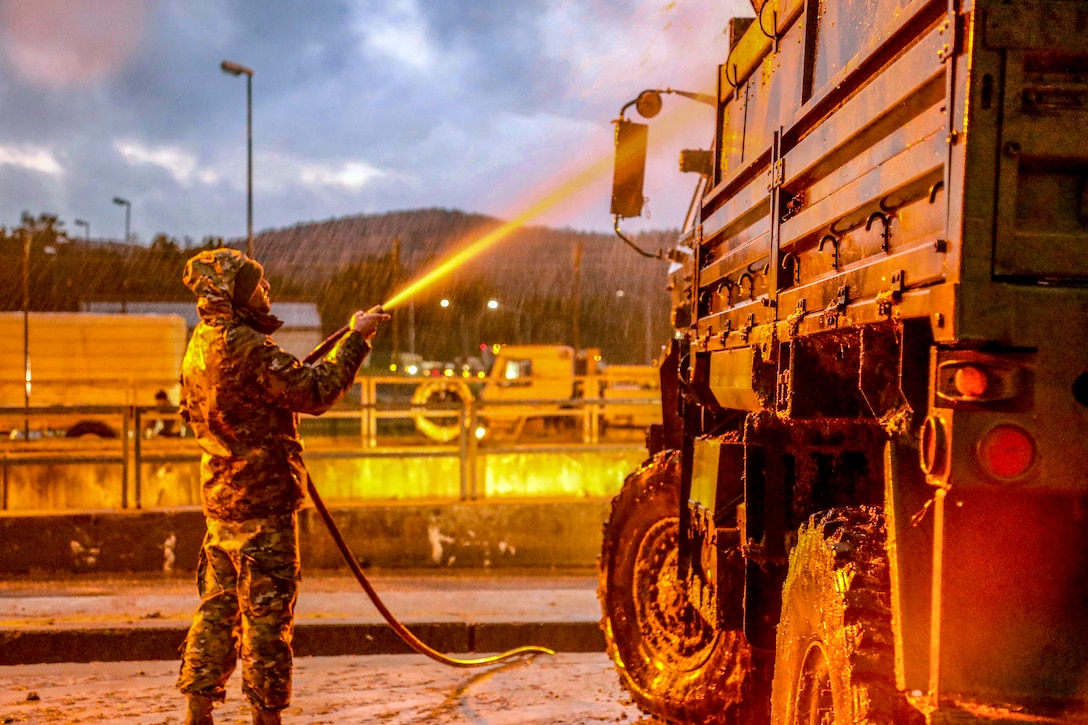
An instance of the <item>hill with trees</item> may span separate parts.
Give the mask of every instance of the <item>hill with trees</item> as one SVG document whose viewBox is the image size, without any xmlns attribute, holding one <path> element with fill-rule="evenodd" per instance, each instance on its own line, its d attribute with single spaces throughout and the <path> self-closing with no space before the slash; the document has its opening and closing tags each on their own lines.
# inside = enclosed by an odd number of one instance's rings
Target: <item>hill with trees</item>
<svg viewBox="0 0 1088 725">
<path fill-rule="evenodd" d="M 395 320 L 377 340 L 375 358 L 381 364 L 410 349 L 428 359 L 449 361 L 477 352 L 480 344 L 537 343 L 600 347 L 607 363 L 649 362 L 669 336 L 666 262 L 637 255 L 613 235 L 540 227 L 507 228 L 502 220 L 450 210 L 426 209 L 337 218 L 259 232 L 254 239 L 255 254 L 273 286 L 273 300 L 316 303 L 326 334 L 342 326 L 353 309 L 384 302 L 463 246 L 493 234 L 499 241 L 391 310 Z M 76 310 L 89 301 L 189 301 L 192 295 L 180 282 L 185 260 L 200 249 L 225 245 L 221 239 L 209 238 L 196 245 L 157 235 L 149 246 L 82 240 L 68 235 L 57 217 L 45 213 L 36 218 L 26 214 L 17 230 L 0 230 L 0 310 L 23 309 L 22 275 L 25 234 L 30 236 L 28 273 L 30 310 Z M 639 235 L 635 241 L 645 250 L 669 248 L 677 233 L 664 231 Z M 226 245 L 244 249 L 245 240 L 231 240 Z M 490 299 L 499 303 L 494 310 L 486 305 Z"/>
</svg>

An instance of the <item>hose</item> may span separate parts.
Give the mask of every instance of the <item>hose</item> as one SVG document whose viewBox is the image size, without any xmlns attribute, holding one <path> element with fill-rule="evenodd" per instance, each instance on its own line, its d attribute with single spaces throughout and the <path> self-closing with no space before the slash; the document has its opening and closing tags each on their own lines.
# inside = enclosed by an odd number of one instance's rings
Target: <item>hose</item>
<svg viewBox="0 0 1088 725">
<path fill-rule="evenodd" d="M 384 619 L 399 637 L 416 652 L 443 664 L 455 667 L 467 668 L 491 665 L 517 656 L 536 654 L 555 654 L 554 650 L 540 646 L 521 646 L 493 656 L 470 659 L 462 659 L 451 657 L 432 648 L 420 640 L 389 611 L 364 573 L 324 503 L 312 479 L 307 473 L 307 486 L 310 497 L 342 556 L 360 585 Z M 309 364 L 324 356 L 336 341 L 349 331 L 345 326 L 322 342 L 303 362 Z"/>
</svg>

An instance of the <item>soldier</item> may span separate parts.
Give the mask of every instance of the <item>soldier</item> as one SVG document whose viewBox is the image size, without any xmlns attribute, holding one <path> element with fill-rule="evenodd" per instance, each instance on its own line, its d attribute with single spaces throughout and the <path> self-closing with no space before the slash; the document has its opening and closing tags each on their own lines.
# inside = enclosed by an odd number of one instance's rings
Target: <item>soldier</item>
<svg viewBox="0 0 1088 725">
<path fill-rule="evenodd" d="M 155 395 L 155 402 L 158 409 L 153 416 L 150 423 L 145 430 L 147 438 L 156 436 L 163 437 L 177 437 L 181 434 L 175 429 L 175 421 L 172 416 L 176 412 L 171 405 L 169 397 L 165 390 L 158 390 Z"/>
<path fill-rule="evenodd" d="M 188 697 L 187 725 L 211 725 L 213 702 L 225 700 L 225 685 L 241 653 L 243 685 L 256 724 L 280 723 L 280 711 L 290 704 L 293 618 L 300 572 L 297 538 L 297 511 L 303 504 L 306 478 L 297 426 L 298 413 L 321 414 L 349 388 L 381 322 L 390 318 L 378 307 L 352 314 L 349 332 L 318 361 L 306 365 L 278 347 L 269 335 L 282 324 L 271 313 L 268 283 L 259 264 L 238 251 L 224 248 L 199 253 L 187 262 L 183 282 L 194 292 L 201 321 L 194 331 L 182 365 L 181 417 L 196 435 L 202 450 L 200 473 L 207 532 L 199 555 L 197 577 L 201 601 L 186 639 L 178 686 Z"/>
</svg>

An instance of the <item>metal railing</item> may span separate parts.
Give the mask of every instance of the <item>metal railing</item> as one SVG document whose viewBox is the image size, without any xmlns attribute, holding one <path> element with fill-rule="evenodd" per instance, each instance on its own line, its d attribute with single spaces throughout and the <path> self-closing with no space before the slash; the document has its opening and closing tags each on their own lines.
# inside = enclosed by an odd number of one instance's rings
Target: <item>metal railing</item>
<svg viewBox="0 0 1088 725">
<path fill-rule="evenodd" d="M 482 455 L 518 452 L 547 453 L 577 450 L 630 450 L 644 447 L 644 428 L 627 428 L 622 435 L 601 435 L 609 406 L 632 406 L 649 410 L 660 404 L 648 398 L 621 400 L 585 399 L 534 401 L 482 402 L 473 398 L 421 407 L 402 396 L 390 398 L 381 393 L 381 385 L 403 385 L 403 379 L 362 378 L 358 397 L 353 396 L 319 418 L 303 417 L 301 429 L 307 445 L 306 460 L 373 458 L 458 458 L 460 500 L 472 500 L 480 497 L 477 460 Z M 143 508 L 144 468 L 149 465 L 199 463 L 201 450 L 174 410 L 165 410 L 156 406 L 0 407 L 0 430 L 6 431 L 6 440 L 0 442 L 0 510 L 9 510 L 9 483 L 13 470 L 20 467 L 93 465 L 118 466 L 120 475 L 120 509 Z M 63 423 L 68 422 L 95 421 L 114 432 L 114 437 L 66 438 Z M 418 431 L 417 420 L 422 417 L 456 430 L 456 435 L 445 442 L 429 439 Z M 499 420 L 516 423 L 498 435 L 494 429 L 481 441 L 476 432 L 485 422 Z M 177 437 L 164 438 L 155 430 L 157 421 L 173 421 Z M 527 431 L 529 421 L 539 421 L 541 425 Z"/>
</svg>

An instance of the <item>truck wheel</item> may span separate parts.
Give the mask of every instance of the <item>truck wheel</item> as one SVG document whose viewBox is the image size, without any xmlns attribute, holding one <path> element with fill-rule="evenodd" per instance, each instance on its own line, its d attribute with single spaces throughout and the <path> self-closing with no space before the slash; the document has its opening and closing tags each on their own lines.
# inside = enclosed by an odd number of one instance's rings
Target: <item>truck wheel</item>
<svg viewBox="0 0 1088 725">
<path fill-rule="evenodd" d="M 912 722 L 911 713 L 918 715 L 895 690 L 893 641 L 890 606 L 890 585 L 883 514 L 876 508 L 864 507 L 834 510 L 814 515 L 800 528 L 797 543 L 790 556 L 789 572 L 784 586 L 782 616 L 778 626 L 775 669 L 772 693 L 772 723 L 776 725 L 820 725 L 833 722 L 884 725 Z"/>
<path fill-rule="evenodd" d="M 600 566 L 600 597 L 603 613 L 602 623 L 609 654 L 618 669 L 621 682 L 643 711 L 672 723 L 760 725 L 768 721 L 769 666 L 756 667 L 751 648 L 740 631 L 722 631 L 709 624 L 688 601 L 684 584 L 678 574 L 680 456 L 674 451 L 664 451 L 628 478 L 612 504 L 611 516 L 605 525 Z"/>
</svg>

